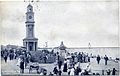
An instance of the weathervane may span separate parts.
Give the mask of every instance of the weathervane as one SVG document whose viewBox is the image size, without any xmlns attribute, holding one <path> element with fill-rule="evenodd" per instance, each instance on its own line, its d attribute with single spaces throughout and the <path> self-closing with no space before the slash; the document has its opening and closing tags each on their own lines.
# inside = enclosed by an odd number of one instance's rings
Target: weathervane
<svg viewBox="0 0 120 76">
<path fill-rule="evenodd" d="M 30 2 L 28 3 L 33 2 L 39 2 L 39 0 L 33 1 L 35 0 L 31 0 L 27 1 L 29 0 L 24 0 L 24 2 Z"/>
<path fill-rule="evenodd" d="M 39 7 L 37 3 L 40 1 L 38 0 L 24 0 L 24 2 L 29 2 L 30 5 L 32 2 L 33 6 L 34 4 L 35 6 L 38 10 L 39 11 L 40 11 Z"/>
</svg>

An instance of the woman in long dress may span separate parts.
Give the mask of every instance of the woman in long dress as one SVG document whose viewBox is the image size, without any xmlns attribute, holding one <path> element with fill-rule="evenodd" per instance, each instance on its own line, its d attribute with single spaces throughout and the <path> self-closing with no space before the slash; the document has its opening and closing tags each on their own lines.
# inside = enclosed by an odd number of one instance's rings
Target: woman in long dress
<svg viewBox="0 0 120 76">
<path fill-rule="evenodd" d="M 21 58 L 19 57 L 16 65 L 19 66 L 20 66 Z"/>
<path fill-rule="evenodd" d="M 63 72 L 67 72 L 67 60 L 65 59 L 64 63 Z"/>
<path fill-rule="evenodd" d="M 70 75 L 74 76 L 75 69 L 73 68 L 75 67 L 71 68 Z"/>
</svg>

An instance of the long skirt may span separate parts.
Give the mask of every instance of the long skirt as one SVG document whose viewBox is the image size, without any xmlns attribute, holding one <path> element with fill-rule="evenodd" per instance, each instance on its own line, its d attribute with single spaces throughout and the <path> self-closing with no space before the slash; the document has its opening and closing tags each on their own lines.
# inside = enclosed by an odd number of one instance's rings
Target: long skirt
<svg viewBox="0 0 120 76">
<path fill-rule="evenodd" d="M 67 63 L 64 64 L 63 72 L 67 72 Z"/>
</svg>

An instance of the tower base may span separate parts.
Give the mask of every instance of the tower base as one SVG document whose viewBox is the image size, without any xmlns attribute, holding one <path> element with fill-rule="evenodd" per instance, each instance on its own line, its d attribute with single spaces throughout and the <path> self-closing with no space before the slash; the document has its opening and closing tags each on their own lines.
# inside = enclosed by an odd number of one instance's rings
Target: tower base
<svg viewBox="0 0 120 76">
<path fill-rule="evenodd" d="M 23 41 L 23 46 L 27 48 L 25 49 L 28 51 L 36 51 L 37 50 L 38 40 L 37 38 L 24 38 Z"/>
</svg>

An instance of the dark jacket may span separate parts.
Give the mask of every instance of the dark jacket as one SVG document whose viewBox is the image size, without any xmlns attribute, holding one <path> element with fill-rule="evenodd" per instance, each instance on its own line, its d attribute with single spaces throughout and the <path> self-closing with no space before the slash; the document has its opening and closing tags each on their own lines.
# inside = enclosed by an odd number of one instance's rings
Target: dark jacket
<svg viewBox="0 0 120 76">
<path fill-rule="evenodd" d="M 97 56 L 97 61 L 100 61 L 101 57 L 100 59 L 100 56 Z"/>
<path fill-rule="evenodd" d="M 20 68 L 23 69 L 24 69 L 24 61 L 21 61 L 20 64 Z"/>
</svg>

